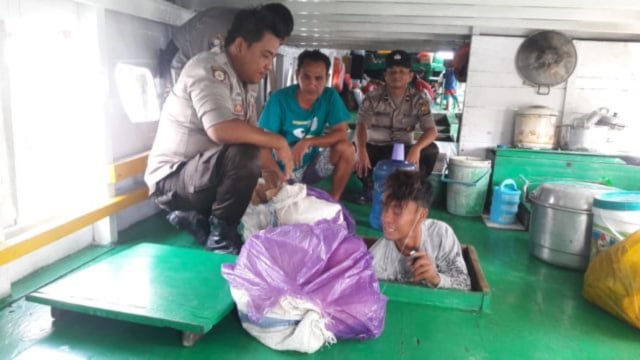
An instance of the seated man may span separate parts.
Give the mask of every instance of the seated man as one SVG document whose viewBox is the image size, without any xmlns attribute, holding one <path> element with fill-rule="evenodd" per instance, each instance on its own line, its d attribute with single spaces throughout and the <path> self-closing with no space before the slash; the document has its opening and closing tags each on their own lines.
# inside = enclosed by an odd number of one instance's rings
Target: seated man
<svg viewBox="0 0 640 360">
<path fill-rule="evenodd" d="M 340 198 L 355 165 L 355 152 L 348 138 L 348 122 L 350 115 L 336 90 L 327 86 L 330 59 L 318 50 L 305 50 L 298 57 L 296 75 L 298 83 L 274 92 L 268 101 L 259 119 L 259 126 L 268 131 L 284 136 L 291 147 L 295 167 L 292 176 L 293 180 L 313 184 L 323 178 L 333 174 L 333 179 L 330 194 L 335 201 Z M 265 167 L 281 173 L 279 166 L 271 156 L 263 160 Z"/>
<path fill-rule="evenodd" d="M 431 184 L 417 172 L 405 171 L 396 171 L 387 178 L 383 198 L 382 224 L 384 237 L 379 240 L 369 249 L 374 258 L 373 264 L 377 277 L 382 280 L 422 283 L 430 287 L 470 290 L 470 278 L 462 256 L 461 247 L 452 229 L 445 223 L 437 220 L 427 219 L 429 211 L 429 203 L 433 192 Z"/>
<path fill-rule="evenodd" d="M 410 55 L 403 50 L 394 50 L 386 57 L 385 83 L 383 87 L 367 93 L 359 110 L 355 136 L 357 155 L 356 170 L 363 184 L 363 192 L 358 202 L 365 203 L 370 202 L 373 183 L 371 171 L 380 160 L 390 159 L 394 143 L 405 143 L 405 160 L 416 165 L 424 178 L 428 177 L 432 172 L 438 156 L 438 148 L 434 141 L 437 136 L 436 126 L 431 114 L 428 98 L 424 92 L 418 92 L 409 84 L 413 77 Z M 423 132 L 419 139 L 414 143 L 414 132 L 418 124 Z"/>
</svg>

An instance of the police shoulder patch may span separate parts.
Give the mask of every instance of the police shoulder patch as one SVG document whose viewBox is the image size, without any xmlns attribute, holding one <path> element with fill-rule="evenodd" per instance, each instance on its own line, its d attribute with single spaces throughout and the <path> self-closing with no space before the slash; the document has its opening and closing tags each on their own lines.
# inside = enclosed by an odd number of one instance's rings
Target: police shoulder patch
<svg viewBox="0 0 640 360">
<path fill-rule="evenodd" d="M 226 80 L 228 76 L 225 70 L 222 68 L 211 66 L 211 72 L 213 77 L 217 80 L 221 81 L 225 81 Z"/>
<path fill-rule="evenodd" d="M 420 113 L 421 115 L 425 115 L 430 114 L 430 109 L 429 102 L 426 100 L 421 100 L 419 103 L 420 109 Z"/>
</svg>

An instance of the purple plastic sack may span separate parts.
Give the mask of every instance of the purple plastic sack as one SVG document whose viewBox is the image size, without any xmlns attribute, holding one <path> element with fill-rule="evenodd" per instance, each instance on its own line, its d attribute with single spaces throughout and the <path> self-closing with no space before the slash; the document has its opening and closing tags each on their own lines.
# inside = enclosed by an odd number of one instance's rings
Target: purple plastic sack
<svg viewBox="0 0 640 360">
<path fill-rule="evenodd" d="M 346 207 L 342 204 L 336 201 L 326 192 L 318 188 L 307 185 L 307 195 L 310 196 L 333 203 L 337 203 L 341 206 L 342 212 L 342 220 L 346 223 L 349 234 L 356 234 L 356 224 L 354 219 Z"/>
<path fill-rule="evenodd" d="M 246 313 L 254 321 L 260 321 L 280 298 L 287 295 L 310 302 L 321 310 L 323 318 L 328 319 L 327 328 L 339 339 L 358 338 L 363 339 L 379 336 L 384 327 L 385 308 L 387 299 L 380 293 L 379 284 L 372 267 L 372 259 L 362 239 L 348 233 L 344 226 L 329 220 L 322 220 L 312 224 L 297 224 L 271 228 L 258 232 L 245 243 L 235 264 L 223 264 L 222 273 L 232 287 L 246 291 L 250 299 Z"/>
</svg>

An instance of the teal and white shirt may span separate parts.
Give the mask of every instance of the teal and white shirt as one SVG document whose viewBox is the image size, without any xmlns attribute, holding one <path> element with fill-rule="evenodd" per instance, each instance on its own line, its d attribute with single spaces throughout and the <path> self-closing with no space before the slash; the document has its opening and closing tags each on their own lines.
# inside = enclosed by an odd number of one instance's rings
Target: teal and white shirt
<svg viewBox="0 0 640 360">
<path fill-rule="evenodd" d="M 338 93 L 332 88 L 326 87 L 319 98 L 315 101 L 311 109 L 307 110 L 301 108 L 297 101 L 296 95 L 300 86 L 296 84 L 279 90 L 272 94 L 264 108 L 258 122 L 259 127 L 271 132 L 284 136 L 291 147 L 304 138 L 320 136 L 324 135 L 326 129 L 350 120 L 350 115 Z M 319 149 L 314 146 L 303 158 L 303 162 L 301 167 L 305 167 L 313 158 Z"/>
</svg>

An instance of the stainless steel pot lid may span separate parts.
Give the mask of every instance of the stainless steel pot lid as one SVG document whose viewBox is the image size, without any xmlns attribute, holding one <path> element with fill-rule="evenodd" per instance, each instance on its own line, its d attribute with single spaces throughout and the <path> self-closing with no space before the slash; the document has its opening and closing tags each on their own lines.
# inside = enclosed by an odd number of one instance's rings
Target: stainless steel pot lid
<svg viewBox="0 0 640 360">
<path fill-rule="evenodd" d="M 517 52 L 516 59 L 516 67 L 521 77 L 528 81 L 538 85 L 554 86 L 566 81 L 573 72 L 576 66 L 577 60 L 577 54 L 576 49 L 571 39 L 559 32 L 555 31 L 540 31 L 528 37 L 520 46 Z"/>
<path fill-rule="evenodd" d="M 593 183 L 572 181 L 554 181 L 541 184 L 535 191 L 530 194 L 530 199 L 534 202 L 543 205 L 566 209 L 591 212 L 593 200 L 596 195 L 612 191 L 617 191 L 618 189 L 611 187 Z"/>
</svg>

